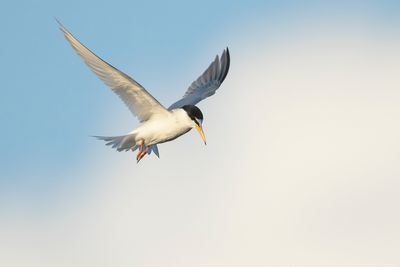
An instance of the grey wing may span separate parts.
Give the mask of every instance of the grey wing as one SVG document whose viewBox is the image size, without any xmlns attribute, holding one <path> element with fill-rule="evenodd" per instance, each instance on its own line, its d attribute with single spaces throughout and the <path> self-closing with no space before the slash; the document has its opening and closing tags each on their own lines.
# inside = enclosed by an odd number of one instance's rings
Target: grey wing
<svg viewBox="0 0 400 267">
<path fill-rule="evenodd" d="M 216 91 L 220 86 L 226 77 L 228 73 L 230 64 L 230 57 L 229 50 L 227 47 L 223 52 L 220 60 L 217 54 L 215 59 L 199 78 L 193 82 L 187 90 L 182 99 L 179 100 L 173 104 L 168 108 L 170 110 L 181 107 L 185 105 L 194 105 L 206 98 L 210 96 L 215 94 Z"/>
<path fill-rule="evenodd" d="M 156 115 L 169 112 L 162 105 L 137 82 L 127 75 L 106 62 L 96 55 L 81 43 L 59 22 L 60 28 L 67 40 L 78 54 L 96 75 L 118 95 L 128 107 L 133 114 L 141 121 L 145 121 L 154 115 Z"/>
</svg>

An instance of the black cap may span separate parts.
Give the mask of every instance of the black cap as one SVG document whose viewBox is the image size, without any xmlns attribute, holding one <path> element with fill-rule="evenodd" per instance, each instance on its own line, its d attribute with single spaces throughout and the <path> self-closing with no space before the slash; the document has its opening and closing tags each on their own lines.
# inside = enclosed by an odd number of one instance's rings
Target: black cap
<svg viewBox="0 0 400 267">
<path fill-rule="evenodd" d="M 186 105 L 181 108 L 184 109 L 190 118 L 196 122 L 195 118 L 196 119 L 202 121 L 203 119 L 203 115 L 200 109 L 197 107 L 193 105 Z"/>
</svg>

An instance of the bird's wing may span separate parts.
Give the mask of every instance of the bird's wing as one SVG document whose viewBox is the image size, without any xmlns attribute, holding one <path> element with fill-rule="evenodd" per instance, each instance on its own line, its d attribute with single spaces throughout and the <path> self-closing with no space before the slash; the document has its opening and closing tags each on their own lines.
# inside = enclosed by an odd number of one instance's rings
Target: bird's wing
<svg viewBox="0 0 400 267">
<path fill-rule="evenodd" d="M 127 75 L 106 62 L 92 52 L 75 38 L 59 21 L 60 28 L 67 40 L 78 54 L 81 57 L 94 73 L 120 97 L 128 107 L 133 114 L 142 122 L 147 120 L 154 115 L 162 114 L 168 112 L 160 103 L 137 82 Z"/>
<path fill-rule="evenodd" d="M 214 94 L 220 86 L 226 77 L 228 73 L 230 64 L 230 59 L 229 50 L 227 47 L 223 52 L 219 60 L 218 54 L 215 59 L 199 78 L 192 83 L 182 98 L 170 106 L 168 109 L 171 110 L 175 108 L 179 108 L 185 105 L 194 105 L 206 98 Z"/>
</svg>

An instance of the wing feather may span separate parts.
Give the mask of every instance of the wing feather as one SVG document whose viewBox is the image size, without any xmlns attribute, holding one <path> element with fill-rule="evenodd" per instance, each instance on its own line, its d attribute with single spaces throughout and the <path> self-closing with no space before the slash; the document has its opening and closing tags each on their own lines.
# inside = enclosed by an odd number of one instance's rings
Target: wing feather
<svg viewBox="0 0 400 267">
<path fill-rule="evenodd" d="M 143 86 L 127 75 L 106 62 L 91 51 L 81 43 L 59 22 L 60 29 L 64 34 L 64 36 L 78 54 L 95 74 L 120 97 L 130 110 L 141 122 L 147 120 L 154 115 L 162 114 L 168 112 L 151 94 L 147 92 Z"/>
<path fill-rule="evenodd" d="M 171 105 L 168 109 L 170 110 L 181 107 L 185 105 L 194 105 L 206 98 L 214 94 L 221 85 L 228 73 L 230 64 L 230 57 L 229 50 L 227 47 L 223 52 L 220 59 L 217 55 L 213 62 L 209 66 L 200 77 L 193 81 L 181 99 Z"/>
</svg>

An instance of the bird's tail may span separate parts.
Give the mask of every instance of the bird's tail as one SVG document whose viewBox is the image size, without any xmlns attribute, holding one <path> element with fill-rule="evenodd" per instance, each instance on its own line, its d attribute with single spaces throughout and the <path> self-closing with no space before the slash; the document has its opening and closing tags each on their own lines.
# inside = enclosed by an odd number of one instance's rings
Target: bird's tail
<svg viewBox="0 0 400 267">
<path fill-rule="evenodd" d="M 136 134 L 127 134 L 129 135 L 117 136 L 92 136 L 100 140 L 107 142 L 106 145 L 109 145 L 116 149 L 116 150 L 120 152 L 123 151 L 135 151 L 139 146 L 137 145 L 135 140 Z M 148 154 L 151 154 L 151 151 L 155 153 L 157 157 L 159 157 L 159 153 L 157 145 L 150 145 L 148 150 Z"/>
<path fill-rule="evenodd" d="M 127 151 L 131 150 L 133 151 L 137 149 L 138 147 L 136 144 L 135 138 L 135 134 L 127 134 L 129 135 L 117 136 L 92 136 L 100 140 L 107 142 L 106 145 L 112 146 L 112 148 L 114 148 L 118 151 Z"/>
</svg>

